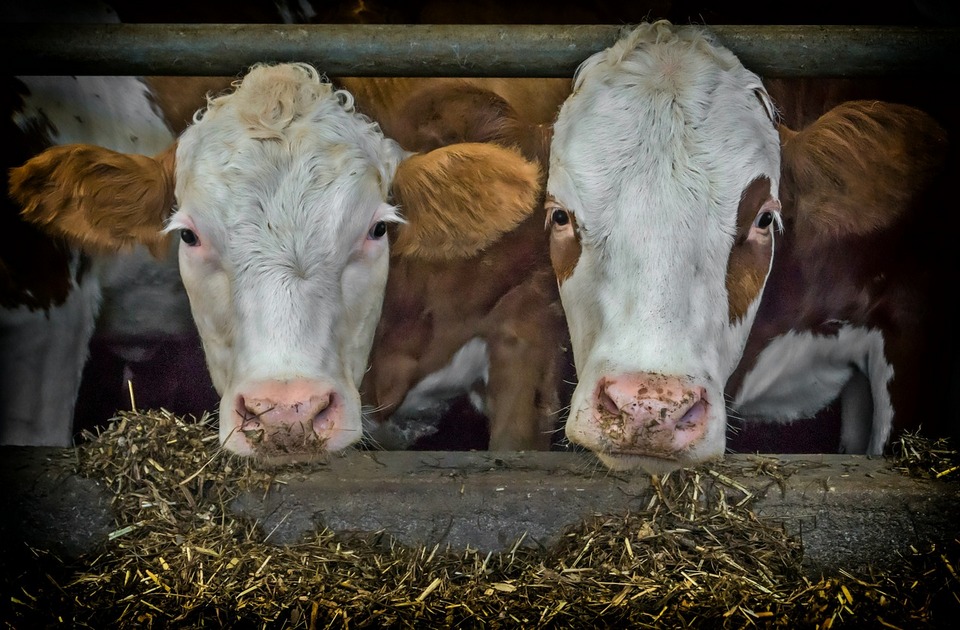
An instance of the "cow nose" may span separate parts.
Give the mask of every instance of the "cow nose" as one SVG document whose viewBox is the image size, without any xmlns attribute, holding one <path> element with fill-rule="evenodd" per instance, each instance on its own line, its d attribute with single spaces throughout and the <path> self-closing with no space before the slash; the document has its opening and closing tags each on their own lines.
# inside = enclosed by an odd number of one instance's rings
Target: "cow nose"
<svg viewBox="0 0 960 630">
<path fill-rule="evenodd" d="M 292 397 L 285 399 L 281 397 L 250 397 L 240 396 L 240 403 L 243 408 L 243 423 L 240 430 L 248 431 L 262 428 L 265 416 L 267 422 L 275 424 L 281 423 L 286 424 L 298 423 L 302 424 L 306 421 L 311 421 L 311 428 L 316 432 L 323 427 L 323 412 L 330 407 L 332 401 L 333 393 L 300 397 Z"/>
<path fill-rule="evenodd" d="M 342 409 L 342 404 L 336 391 L 328 385 L 307 379 L 297 379 L 288 381 L 264 381 L 248 385 L 237 394 L 235 408 L 238 418 L 238 430 L 255 449 L 285 452 L 300 452 L 323 445 L 337 426 Z"/>
<path fill-rule="evenodd" d="M 674 457 L 705 436 L 707 428 L 709 405 L 705 397 L 705 390 L 679 377 L 652 373 L 631 374 L 605 377 L 598 384 L 595 403 L 597 428 L 605 435 L 613 450 L 662 457 Z"/>
</svg>

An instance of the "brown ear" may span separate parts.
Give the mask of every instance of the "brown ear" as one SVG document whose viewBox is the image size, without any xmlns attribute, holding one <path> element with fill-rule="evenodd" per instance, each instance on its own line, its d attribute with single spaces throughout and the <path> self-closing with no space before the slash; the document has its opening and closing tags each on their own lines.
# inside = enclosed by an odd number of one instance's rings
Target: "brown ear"
<svg viewBox="0 0 960 630">
<path fill-rule="evenodd" d="M 541 191 L 539 166 L 523 158 L 516 150 L 485 143 L 460 143 L 407 158 L 399 167 L 393 183 L 394 199 L 407 222 L 399 227 L 392 248 L 393 255 L 408 255 L 434 260 L 471 257 L 514 228 L 537 207 Z"/>
<path fill-rule="evenodd" d="M 21 213 L 25 220 L 37 225 L 52 235 L 60 236 L 92 253 L 110 253 L 137 243 L 143 244 L 157 257 L 166 253 L 169 235 L 161 233 L 174 202 L 174 170 L 176 143 L 156 157 L 120 153 L 96 146 L 75 144 L 53 147 L 34 157 L 22 166 L 10 170 L 9 186 L 10 196 L 22 206 Z"/>
<path fill-rule="evenodd" d="M 781 147 L 783 147 L 792 141 L 797 136 L 798 132 L 794 131 L 785 125 L 781 124 L 778 125 L 778 129 L 780 140 Z"/>
<path fill-rule="evenodd" d="M 942 170 L 948 147 L 947 134 L 933 118 L 920 110 L 903 105 L 873 101 L 851 101 L 837 106 L 797 134 L 781 134 L 782 146 L 781 199 L 793 198 L 797 232 L 811 239 L 823 234 L 858 234 L 880 229 L 890 225 L 911 208 Z"/>
</svg>

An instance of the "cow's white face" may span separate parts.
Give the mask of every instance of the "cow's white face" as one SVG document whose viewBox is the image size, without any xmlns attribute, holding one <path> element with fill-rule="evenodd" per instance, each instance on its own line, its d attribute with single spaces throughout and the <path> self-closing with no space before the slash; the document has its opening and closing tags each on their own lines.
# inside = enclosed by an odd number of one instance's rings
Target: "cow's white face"
<svg viewBox="0 0 960 630">
<path fill-rule="evenodd" d="M 744 69 L 729 51 L 710 44 L 691 30 L 672 31 L 666 23 L 641 26 L 613 47 L 588 59 L 577 73 L 574 94 L 564 103 L 555 126 L 548 183 L 547 222 L 552 234 L 551 253 L 571 334 L 579 382 L 572 400 L 566 432 L 570 440 L 593 450 L 612 468 L 660 469 L 695 463 L 722 454 L 725 446 L 724 384 L 739 361 L 772 259 L 774 226 L 778 224 L 779 141 L 771 105 L 758 77 Z"/>
<path fill-rule="evenodd" d="M 176 156 L 176 195 L 178 206 L 166 229 L 181 233 L 180 267 L 215 386 L 220 394 L 220 440 L 229 451 L 272 457 L 339 450 L 361 438 L 360 403 L 357 388 L 364 371 L 380 310 L 388 269 L 387 223 L 401 220 L 395 208 L 386 202 L 389 184 L 403 155 L 397 143 L 384 138 L 377 126 L 352 111 L 352 98 L 321 81 L 308 66 L 288 65 L 251 70 L 234 94 L 213 100 L 204 115 L 181 136 Z"/>
</svg>

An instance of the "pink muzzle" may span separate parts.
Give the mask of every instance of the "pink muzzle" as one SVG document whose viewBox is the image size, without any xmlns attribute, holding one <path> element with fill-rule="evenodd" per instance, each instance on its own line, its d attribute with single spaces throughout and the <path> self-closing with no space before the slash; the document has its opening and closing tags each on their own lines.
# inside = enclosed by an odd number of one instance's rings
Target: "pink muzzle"
<svg viewBox="0 0 960 630">
<path fill-rule="evenodd" d="M 704 389 L 678 377 L 652 373 L 635 373 L 601 378 L 594 391 L 591 408 L 590 423 L 605 451 L 613 454 L 676 459 L 698 444 L 707 434 L 710 403 L 706 400 Z"/>
</svg>

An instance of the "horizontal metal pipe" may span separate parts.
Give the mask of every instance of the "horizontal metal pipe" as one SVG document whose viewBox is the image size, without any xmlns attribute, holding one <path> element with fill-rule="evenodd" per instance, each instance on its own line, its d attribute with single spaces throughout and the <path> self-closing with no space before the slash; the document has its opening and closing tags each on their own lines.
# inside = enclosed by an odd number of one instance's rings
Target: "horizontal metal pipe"
<svg viewBox="0 0 960 630">
<path fill-rule="evenodd" d="M 584 58 L 614 43 L 622 27 L 595 25 L 374 25 L 151 24 L 1 24 L 0 51 L 10 74 L 188 75 L 213 76 L 239 75 L 255 62 L 305 61 L 331 76 L 493 76 L 570 77 Z M 715 26 L 710 29 L 751 69 L 766 77 L 834 76 L 839 77 L 902 76 L 952 77 L 960 73 L 960 29 L 883 26 Z"/>
</svg>

